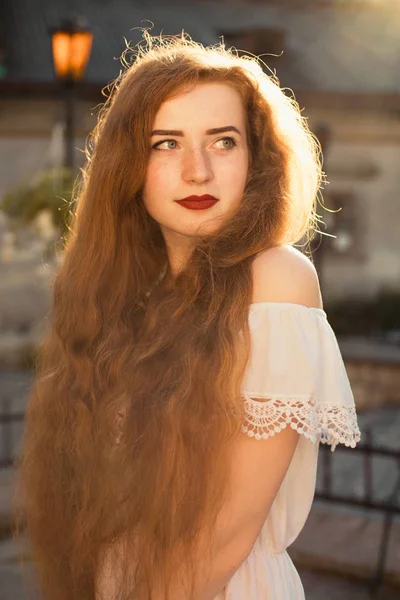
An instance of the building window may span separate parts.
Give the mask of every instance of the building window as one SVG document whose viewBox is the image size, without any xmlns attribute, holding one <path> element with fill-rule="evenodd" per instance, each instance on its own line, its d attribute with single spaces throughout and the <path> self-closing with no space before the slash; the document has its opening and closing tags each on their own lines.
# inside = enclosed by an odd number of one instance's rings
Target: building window
<svg viewBox="0 0 400 600">
<path fill-rule="evenodd" d="M 285 48 L 285 34 L 284 30 L 267 28 L 261 29 L 245 29 L 236 31 L 224 32 L 220 33 L 224 40 L 226 48 L 235 47 L 240 55 L 240 51 L 249 52 L 257 56 L 262 55 L 261 59 L 272 69 L 276 68 L 277 64 L 277 60 L 279 60 L 279 67 L 282 63 L 282 60 L 284 56 L 283 52 Z"/>
</svg>

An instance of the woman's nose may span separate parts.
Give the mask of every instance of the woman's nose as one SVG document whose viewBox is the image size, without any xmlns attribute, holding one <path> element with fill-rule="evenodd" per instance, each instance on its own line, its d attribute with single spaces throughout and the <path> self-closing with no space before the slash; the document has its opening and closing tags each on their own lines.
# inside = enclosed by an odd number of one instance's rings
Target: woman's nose
<svg viewBox="0 0 400 600">
<path fill-rule="evenodd" d="M 213 172 L 210 158 L 207 153 L 201 150 L 194 150 L 187 153 L 183 158 L 182 171 L 182 178 L 188 182 L 193 181 L 197 183 L 201 183 L 210 180 L 213 176 Z"/>
</svg>

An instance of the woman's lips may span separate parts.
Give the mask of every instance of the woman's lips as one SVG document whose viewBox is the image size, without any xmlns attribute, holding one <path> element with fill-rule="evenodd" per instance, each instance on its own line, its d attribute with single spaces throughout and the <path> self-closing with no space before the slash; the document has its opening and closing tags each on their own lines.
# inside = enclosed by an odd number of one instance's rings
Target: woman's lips
<svg viewBox="0 0 400 600">
<path fill-rule="evenodd" d="M 219 200 L 214 197 L 210 195 L 204 195 L 202 196 L 191 196 L 181 200 L 178 200 L 177 203 L 186 208 L 193 210 L 203 210 L 209 208 L 215 204 Z"/>
</svg>

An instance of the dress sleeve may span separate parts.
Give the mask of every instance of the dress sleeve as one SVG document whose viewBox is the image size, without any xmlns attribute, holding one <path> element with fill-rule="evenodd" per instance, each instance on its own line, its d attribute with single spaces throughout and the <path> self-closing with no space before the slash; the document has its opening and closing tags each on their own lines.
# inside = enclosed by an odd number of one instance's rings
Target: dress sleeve
<svg viewBox="0 0 400 600">
<path fill-rule="evenodd" d="M 242 390 L 245 404 L 245 417 L 242 427 L 243 432 L 256 439 L 267 438 L 290 426 L 314 442 L 329 443 L 333 452 L 339 443 L 354 447 L 361 437 L 358 425 L 353 394 L 336 337 L 323 310 L 298 304 L 262 302 L 250 306 L 249 322 L 252 342 L 251 357 L 246 371 Z"/>
</svg>

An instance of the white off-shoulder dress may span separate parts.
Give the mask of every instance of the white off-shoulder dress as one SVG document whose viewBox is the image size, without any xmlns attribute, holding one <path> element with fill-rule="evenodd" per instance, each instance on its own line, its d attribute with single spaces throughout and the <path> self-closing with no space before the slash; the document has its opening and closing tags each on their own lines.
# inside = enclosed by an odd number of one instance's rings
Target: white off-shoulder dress
<svg viewBox="0 0 400 600">
<path fill-rule="evenodd" d="M 315 491 L 318 450 L 320 442 L 330 444 L 332 452 L 339 443 L 354 447 L 360 438 L 353 395 L 337 341 L 324 310 L 291 303 L 261 302 L 250 305 L 249 320 L 252 342 L 251 356 L 244 379 L 242 388 L 246 411 L 242 431 L 258 439 L 278 434 L 284 427 L 291 426 L 301 434 L 292 461 L 252 551 L 214 600 L 304 600 L 305 596 L 300 577 L 286 550 L 301 532 L 310 511 Z"/>
</svg>

